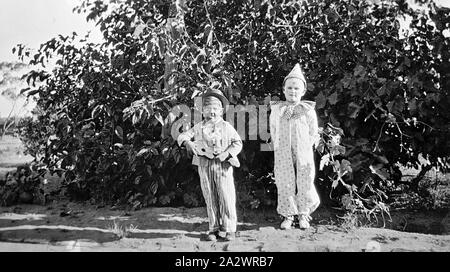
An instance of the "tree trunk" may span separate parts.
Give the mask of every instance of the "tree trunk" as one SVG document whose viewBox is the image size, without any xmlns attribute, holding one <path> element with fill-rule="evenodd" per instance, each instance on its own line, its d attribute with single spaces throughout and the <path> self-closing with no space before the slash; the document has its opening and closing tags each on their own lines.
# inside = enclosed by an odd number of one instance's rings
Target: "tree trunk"
<svg viewBox="0 0 450 272">
<path fill-rule="evenodd" d="M 185 8 L 186 2 L 185 0 L 172 0 L 169 8 L 169 12 L 168 19 L 166 23 L 166 33 L 173 38 L 178 37 L 183 33 L 179 33 L 178 29 L 173 25 L 184 25 L 184 14 L 183 9 Z M 168 92 L 166 93 L 171 93 L 176 82 L 174 78 L 171 75 L 176 69 L 173 59 L 169 54 L 165 54 L 165 61 L 164 84 L 164 89 Z M 172 46 L 171 44 L 167 44 L 168 47 Z"/>
<path fill-rule="evenodd" d="M 410 187 L 412 191 L 417 192 L 418 192 L 419 186 L 420 181 L 421 181 L 429 170 L 431 170 L 432 166 L 429 164 L 427 165 L 422 167 L 422 168 L 418 175 L 411 180 L 411 182 Z"/>
</svg>

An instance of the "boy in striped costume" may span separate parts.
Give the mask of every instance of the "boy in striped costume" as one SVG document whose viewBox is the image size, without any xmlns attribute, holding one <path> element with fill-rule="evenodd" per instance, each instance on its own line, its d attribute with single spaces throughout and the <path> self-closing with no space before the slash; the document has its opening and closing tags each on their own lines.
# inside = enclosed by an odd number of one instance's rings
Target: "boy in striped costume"
<svg viewBox="0 0 450 272">
<path fill-rule="evenodd" d="M 219 236 L 220 231 L 226 232 L 224 239 L 229 241 L 234 239 L 237 225 L 236 204 L 236 197 L 233 173 L 233 167 L 238 167 L 240 166 L 237 156 L 242 149 L 242 141 L 234 127 L 222 118 L 223 112 L 223 108 L 228 105 L 228 101 L 219 90 L 209 90 L 203 97 L 203 114 L 204 120 L 196 125 L 192 128 L 178 136 L 177 141 L 180 146 L 184 145 L 189 153 L 193 154 L 192 165 L 197 165 L 200 179 L 202 192 L 205 200 L 209 222 L 209 232 L 206 239 L 210 241 L 215 241 Z"/>
</svg>

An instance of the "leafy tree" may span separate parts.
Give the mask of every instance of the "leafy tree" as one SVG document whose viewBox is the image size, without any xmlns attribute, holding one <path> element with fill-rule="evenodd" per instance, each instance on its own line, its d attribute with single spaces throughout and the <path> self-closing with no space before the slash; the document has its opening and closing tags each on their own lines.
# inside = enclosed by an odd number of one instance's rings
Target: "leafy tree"
<svg viewBox="0 0 450 272">
<path fill-rule="evenodd" d="M 18 109 L 18 107 L 22 102 L 21 100 L 23 97 L 22 93 L 20 92 L 22 87 L 27 86 L 22 81 L 20 77 L 21 74 L 25 73 L 26 69 L 26 65 L 22 63 L 14 63 L 2 62 L 0 65 L 0 95 L 4 97 L 12 103 L 12 106 L 6 117 L 0 119 L 0 129 L 2 132 L 1 137 L 3 137 L 9 129 L 10 130 L 18 122 L 18 118 L 22 113 L 25 106 L 23 106 Z"/>
<path fill-rule="evenodd" d="M 233 103 L 251 104 L 262 103 L 267 96 L 281 96 L 282 80 L 296 62 L 300 62 L 306 73 L 308 84 L 307 99 L 315 100 L 322 128 L 322 142 L 318 149 L 319 184 L 323 195 L 342 196 L 341 204 L 348 209 L 387 210 L 383 203 L 387 197 L 386 193 L 401 182 L 399 166 L 420 167 L 419 154 L 425 156 L 432 166 L 448 171 L 449 159 L 449 39 L 443 32 L 449 29 L 449 10 L 431 4 L 425 13 L 412 9 L 403 1 L 285 1 L 281 0 L 141 1 L 85 1 L 75 11 L 87 13 L 87 20 L 94 20 L 103 33 L 104 42 L 100 44 L 85 43 L 75 47 L 76 35 L 55 38 L 42 45 L 38 53 L 31 58 L 30 64 L 45 63 L 50 56 L 57 58 L 57 65 L 51 73 L 34 70 L 27 75 L 31 85 L 37 77 L 46 83 L 28 93 L 36 97 L 39 110 L 38 125 L 46 129 L 30 133 L 33 128 L 22 134 L 25 141 L 39 142 L 42 161 L 50 170 L 65 176 L 65 180 L 73 194 L 103 201 L 124 201 L 134 206 L 180 204 L 195 206 L 203 204 L 197 178 L 185 154 L 168 134 L 177 116 L 168 112 L 176 104 L 194 105 L 192 99 L 212 85 L 221 88 Z M 242 156 L 243 166 L 238 173 L 239 195 L 254 207 L 275 204 L 275 187 L 271 177 L 273 153 L 259 151 L 259 141 L 247 141 Z M 402 35 L 399 20 L 411 15 L 410 34 Z M 24 57 L 27 49 L 18 46 L 19 57 Z"/>
</svg>

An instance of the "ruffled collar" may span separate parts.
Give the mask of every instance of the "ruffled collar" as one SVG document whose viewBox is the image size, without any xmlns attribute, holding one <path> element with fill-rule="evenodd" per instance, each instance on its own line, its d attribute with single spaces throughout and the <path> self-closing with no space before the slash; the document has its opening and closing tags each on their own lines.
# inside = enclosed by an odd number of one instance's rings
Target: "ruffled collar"
<svg viewBox="0 0 450 272">
<path fill-rule="evenodd" d="M 315 104 L 317 104 L 313 101 L 306 100 L 302 100 L 297 103 L 294 103 L 286 101 L 270 101 L 270 105 L 272 106 L 274 105 L 278 105 L 281 107 L 292 107 L 296 109 L 300 108 L 304 108 L 307 110 L 314 110 L 315 108 Z"/>
<path fill-rule="evenodd" d="M 220 118 L 216 118 L 218 119 L 214 122 L 211 120 L 208 121 L 204 120 L 203 121 L 202 125 L 203 127 L 208 126 L 216 126 L 223 122 L 224 121 L 222 117 L 218 117 Z"/>
</svg>

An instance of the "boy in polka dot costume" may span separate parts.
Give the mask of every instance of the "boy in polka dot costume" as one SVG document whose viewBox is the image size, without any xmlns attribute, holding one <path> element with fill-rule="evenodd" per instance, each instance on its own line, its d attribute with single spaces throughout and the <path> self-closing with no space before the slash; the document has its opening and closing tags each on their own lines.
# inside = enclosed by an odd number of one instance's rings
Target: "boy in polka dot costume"
<svg viewBox="0 0 450 272">
<path fill-rule="evenodd" d="M 270 128 L 270 132 L 274 148 L 274 173 L 278 194 L 277 211 L 284 219 L 280 226 L 283 230 L 291 228 L 296 217 L 298 217 L 300 229 L 305 229 L 310 227 L 311 214 L 316 210 L 320 203 L 319 197 L 314 184 L 315 172 L 315 166 L 313 148 L 317 145 L 319 140 L 317 115 L 314 108 L 316 102 L 301 100 L 306 91 L 307 84 L 299 64 L 296 64 L 293 69 L 285 78 L 283 84 L 283 92 L 287 101 L 271 101 Z"/>
</svg>

